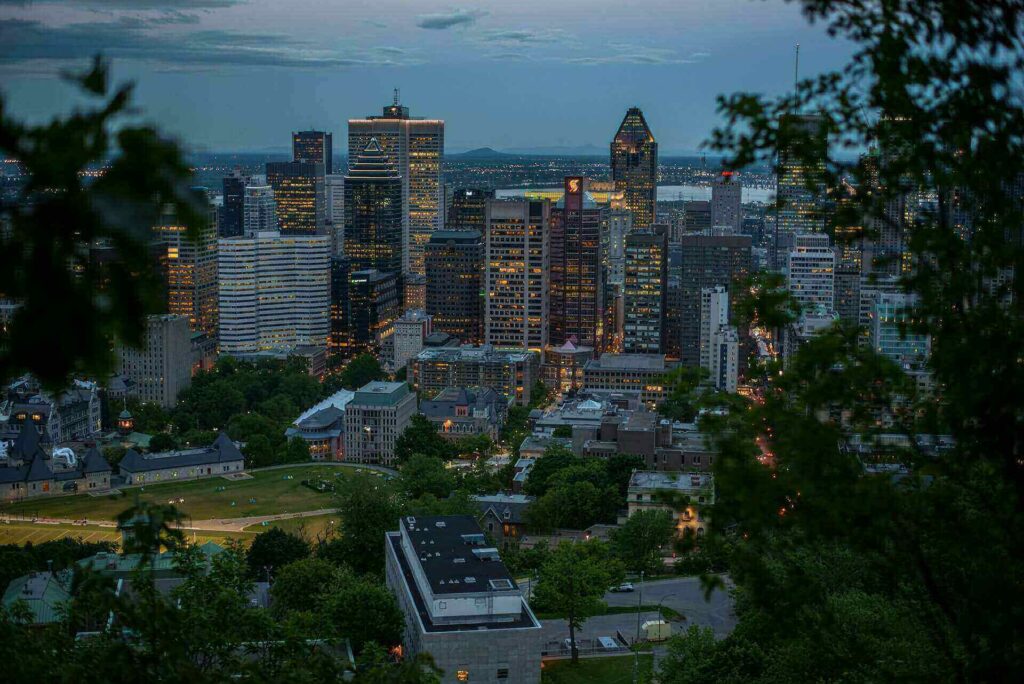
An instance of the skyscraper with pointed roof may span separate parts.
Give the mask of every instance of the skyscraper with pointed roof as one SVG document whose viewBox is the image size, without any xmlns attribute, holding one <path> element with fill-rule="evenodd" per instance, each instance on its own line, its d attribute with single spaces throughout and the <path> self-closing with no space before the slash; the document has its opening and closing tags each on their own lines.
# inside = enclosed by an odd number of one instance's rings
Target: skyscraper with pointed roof
<svg viewBox="0 0 1024 684">
<path fill-rule="evenodd" d="M 352 158 L 349 171 L 345 178 L 345 218 L 344 251 L 349 261 L 350 272 L 372 269 L 401 275 L 403 271 L 403 189 L 402 180 L 394 162 L 386 153 L 376 138 L 370 138 L 359 154 Z"/>
<path fill-rule="evenodd" d="M 612 179 L 617 189 L 623 192 L 625 206 L 633 213 L 633 228 L 645 229 L 656 221 L 656 204 L 658 153 L 657 143 L 640 109 L 634 106 L 628 110 L 610 145 Z"/>
</svg>

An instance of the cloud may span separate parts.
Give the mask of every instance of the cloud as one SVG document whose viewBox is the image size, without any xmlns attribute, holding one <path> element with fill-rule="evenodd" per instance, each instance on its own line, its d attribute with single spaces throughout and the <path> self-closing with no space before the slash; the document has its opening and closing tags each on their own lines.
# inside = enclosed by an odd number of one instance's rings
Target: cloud
<svg viewBox="0 0 1024 684">
<path fill-rule="evenodd" d="M 115 59 L 127 59 L 152 62 L 180 70 L 216 66 L 255 66 L 309 68 L 387 65 L 401 64 L 394 52 L 377 55 L 363 51 L 351 54 L 315 48 L 282 35 L 243 33 L 219 30 L 205 30 L 174 34 L 170 32 L 148 30 L 152 24 L 138 17 L 122 17 L 115 21 L 79 23 L 56 27 L 45 25 L 38 21 L 9 19 L 0 20 L 0 42 L 5 48 L 0 54 L 0 64 L 17 65 L 39 60 L 56 61 L 78 61 L 87 59 L 98 52 Z"/>
<path fill-rule="evenodd" d="M 28 6 L 32 5 L 57 4 L 69 4 L 106 9 L 148 10 L 180 10 L 225 8 L 241 4 L 248 0 L 0 0 L 0 5 Z"/>
<path fill-rule="evenodd" d="M 476 22 L 478 18 L 484 16 L 488 13 L 482 10 L 457 9 L 447 13 L 442 13 L 423 15 L 417 17 L 416 25 L 421 28 L 435 30 L 443 30 L 459 26 L 470 25 Z"/>
<path fill-rule="evenodd" d="M 712 55 L 708 52 L 693 52 L 690 56 L 691 59 L 706 59 Z"/>
<path fill-rule="evenodd" d="M 670 49 L 618 43 L 612 43 L 607 46 L 610 50 L 607 54 L 569 58 L 565 60 L 567 63 L 585 66 L 593 66 L 618 64 L 651 65 L 691 64 L 700 62 L 700 53 L 695 53 L 686 58 L 681 57 L 674 51 Z"/>
<path fill-rule="evenodd" d="M 483 42 L 490 43 L 517 44 L 530 44 L 560 42 L 575 42 L 575 37 L 561 29 L 524 29 L 494 29 L 482 32 L 480 37 Z"/>
</svg>

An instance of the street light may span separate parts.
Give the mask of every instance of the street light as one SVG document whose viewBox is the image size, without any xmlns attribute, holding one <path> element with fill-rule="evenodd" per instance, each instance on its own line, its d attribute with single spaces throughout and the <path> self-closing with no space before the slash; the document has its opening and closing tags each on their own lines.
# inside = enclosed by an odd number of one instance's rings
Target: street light
<svg viewBox="0 0 1024 684">
<path fill-rule="evenodd" d="M 667 598 L 675 596 L 674 592 L 664 595 L 658 602 L 658 607 L 657 612 L 660 619 L 662 616 L 661 612 L 663 603 Z M 656 671 L 656 649 L 652 646 L 652 678 Z"/>
<path fill-rule="evenodd" d="M 640 587 L 638 592 L 637 615 L 637 622 L 636 637 L 634 643 L 634 661 L 633 684 L 637 684 L 638 680 L 639 658 L 639 652 L 637 649 L 640 637 L 640 624 L 641 617 L 640 608 L 642 604 L 642 591 L 643 587 L 644 571 L 640 571 Z"/>
</svg>

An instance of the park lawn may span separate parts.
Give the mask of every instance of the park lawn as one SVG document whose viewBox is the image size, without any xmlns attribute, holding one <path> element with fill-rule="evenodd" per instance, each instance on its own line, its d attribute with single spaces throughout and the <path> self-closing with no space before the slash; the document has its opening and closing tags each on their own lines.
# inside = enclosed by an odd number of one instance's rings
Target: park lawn
<svg viewBox="0 0 1024 684">
<path fill-rule="evenodd" d="M 23 545 L 27 543 L 37 544 L 66 537 L 77 538 L 85 542 L 100 542 L 104 541 L 120 543 L 120 534 L 114 528 L 91 525 L 70 525 L 21 522 L 0 523 L 0 545 L 8 544 Z M 255 535 L 249 532 L 229 532 L 221 533 L 215 532 L 184 530 L 188 541 L 200 544 L 210 541 L 222 544 L 229 538 L 236 538 L 246 543 Z"/>
<path fill-rule="evenodd" d="M 266 531 L 273 527 L 281 529 L 287 532 L 301 536 L 311 542 L 315 542 L 321 539 L 325 540 L 332 535 L 336 535 L 340 522 L 340 515 L 332 514 L 268 521 L 266 526 L 258 524 L 244 528 L 246 533 L 258 533 Z"/>
<path fill-rule="evenodd" d="M 634 655 L 616 656 L 581 658 L 577 664 L 573 665 L 570 659 L 543 661 L 542 684 L 629 684 L 633 681 Z M 640 654 L 639 663 L 639 683 L 649 684 L 651 680 L 652 658 L 650 654 Z"/>
<path fill-rule="evenodd" d="M 342 468 L 310 464 L 294 467 L 250 472 L 252 479 L 230 480 L 219 477 L 125 488 L 122 495 L 91 496 L 82 494 L 44 499 L 33 499 L 0 506 L 0 513 L 24 516 L 69 519 L 115 520 L 118 515 L 131 505 L 135 496 L 152 503 L 173 503 L 193 520 L 258 516 L 332 508 L 335 504 L 331 493 L 320 493 L 300 484 L 303 479 L 319 477 L 330 480 L 342 477 Z"/>
</svg>

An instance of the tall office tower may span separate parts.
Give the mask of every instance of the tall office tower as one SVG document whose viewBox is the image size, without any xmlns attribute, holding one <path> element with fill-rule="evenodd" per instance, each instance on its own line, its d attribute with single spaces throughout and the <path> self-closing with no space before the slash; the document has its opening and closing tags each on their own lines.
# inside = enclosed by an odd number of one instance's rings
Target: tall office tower
<svg viewBox="0 0 1024 684">
<path fill-rule="evenodd" d="M 397 90 L 393 104 L 384 108 L 381 116 L 349 120 L 348 147 L 350 160 L 354 159 L 366 148 L 371 138 L 375 138 L 384 152 L 396 168 L 402 183 L 403 233 L 403 249 L 404 259 L 402 273 L 424 274 L 423 251 L 431 232 L 441 227 L 444 200 L 441 171 L 444 153 L 444 120 L 411 118 L 408 108 L 400 105 Z"/>
<path fill-rule="evenodd" d="M 659 354 L 663 352 L 663 326 L 666 309 L 667 273 L 667 236 L 663 233 L 657 233 L 647 230 L 634 230 L 626 236 L 625 253 L 625 275 L 623 299 L 624 314 L 623 327 L 623 350 L 627 353 L 652 353 Z"/>
<path fill-rule="evenodd" d="M 155 315 L 146 317 L 144 346 L 137 348 L 119 346 L 117 372 L 132 382 L 140 400 L 159 404 L 166 408 L 173 408 L 181 391 L 187 388 L 191 382 L 192 352 L 191 340 L 192 334 L 187 317 L 175 315 Z"/>
<path fill-rule="evenodd" d="M 452 335 L 467 344 L 480 344 L 483 340 L 483 291 L 484 245 L 481 231 L 469 230 L 445 230 L 435 232 L 427 244 L 425 254 L 426 276 L 426 312 L 433 317 L 433 329 Z"/>
<path fill-rule="evenodd" d="M 328 132 L 310 130 L 310 131 L 292 132 L 293 161 L 318 163 L 323 165 L 326 174 L 333 174 L 333 149 L 332 134 Z"/>
<path fill-rule="evenodd" d="M 831 247 L 828 235 L 823 233 L 799 233 L 794 236 L 794 245 L 787 258 L 787 282 L 790 292 L 807 313 L 818 312 L 830 313 L 834 311 L 835 283 L 835 253 Z"/>
<path fill-rule="evenodd" d="M 625 265 L 625 246 L 626 236 L 631 232 L 633 224 L 632 215 L 628 210 L 611 210 L 608 216 L 606 235 L 606 241 L 602 248 L 602 256 L 604 260 L 607 276 L 606 280 L 612 284 L 620 286 L 624 283 Z"/>
<path fill-rule="evenodd" d="M 276 203 L 274 199 L 272 188 L 268 185 L 251 185 L 246 187 L 244 191 L 243 214 L 243 234 L 247 235 L 257 232 L 263 232 L 277 230 L 277 224 Z"/>
<path fill-rule="evenodd" d="M 546 200 L 488 200 L 487 205 L 487 225 L 485 241 L 485 342 L 499 346 L 523 347 L 540 352 L 548 342 L 548 280 L 550 265 L 550 202 Z"/>
<path fill-rule="evenodd" d="M 328 227 L 328 232 L 331 236 L 332 244 L 332 254 L 338 254 L 342 252 L 344 239 L 344 196 L 345 174 L 328 174 L 325 178 L 325 186 L 326 216 Z"/>
<path fill-rule="evenodd" d="M 610 146 L 612 179 L 618 189 L 624 193 L 624 204 L 633 214 L 633 225 L 637 228 L 647 228 L 656 221 L 658 154 L 657 144 L 640 109 L 635 107 L 628 110 Z"/>
<path fill-rule="evenodd" d="M 728 236 L 684 235 L 681 242 L 679 274 L 679 287 L 675 294 L 674 308 L 678 308 L 679 356 L 684 365 L 699 366 L 700 300 L 702 289 L 719 285 L 730 286 L 735 280 L 748 276 L 751 271 L 751 240 L 749 236 Z"/>
<path fill-rule="evenodd" d="M 324 184 L 324 169 L 321 163 L 294 161 L 296 162 L 270 162 L 266 163 L 267 181 L 273 190 L 276 203 L 279 227 L 283 235 L 319 235 L 325 233 L 326 215 L 326 202 Z"/>
<path fill-rule="evenodd" d="M 861 225 L 847 225 L 843 226 L 836 224 L 834 228 L 835 242 L 833 247 L 835 255 L 834 290 L 834 306 L 836 312 L 844 323 L 853 326 L 858 326 L 860 307 L 860 281 L 864 266 L 864 238 Z M 838 205 L 842 206 L 854 203 L 856 190 L 849 189 L 849 192 L 838 200 Z"/>
<path fill-rule="evenodd" d="M 345 215 L 344 252 L 350 261 L 352 272 L 370 269 L 393 273 L 400 277 L 403 271 L 402 208 L 402 181 L 393 163 L 376 139 L 371 138 L 361 152 L 353 158 L 345 182 Z"/>
<path fill-rule="evenodd" d="M 352 272 L 348 275 L 347 289 L 348 298 L 346 315 L 347 331 L 349 339 L 349 353 L 354 356 L 366 352 L 379 357 L 393 333 L 393 323 L 401 312 L 401 298 L 400 277 L 398 273 L 390 272 L 383 272 L 373 269 L 366 269 Z"/>
<path fill-rule="evenodd" d="M 329 329 L 330 289 L 330 245 L 328 236 L 286 236 L 277 231 L 267 231 L 236 238 L 224 238 L 219 241 L 218 265 L 220 288 L 220 349 L 222 353 L 244 354 L 268 350 L 284 350 L 300 346 L 326 347 Z"/>
<path fill-rule="evenodd" d="M 710 230 L 713 226 L 712 207 L 710 201 L 704 200 L 692 200 L 688 201 L 684 201 L 684 221 L 685 233 L 696 233 Z"/>
<path fill-rule="evenodd" d="M 184 226 L 179 223 L 173 212 L 165 213 L 153 232 L 155 242 L 161 245 L 159 263 L 165 279 L 167 301 L 167 314 L 186 316 L 193 332 L 203 332 L 211 339 L 216 340 L 218 325 L 217 224 L 216 209 L 210 206 L 210 221 L 195 240 L 189 237 Z"/>
<path fill-rule="evenodd" d="M 599 349 L 604 348 L 603 319 L 603 290 L 601 242 L 602 226 L 607 222 L 607 210 L 597 205 L 587 190 L 585 178 L 575 176 L 565 178 L 563 186 L 564 194 L 551 211 L 549 297 L 549 345 L 557 348 L 572 339 L 575 345 Z"/>
<path fill-rule="evenodd" d="M 328 338 L 328 354 L 333 357 L 347 358 L 349 346 L 348 326 L 347 315 L 349 266 L 347 256 L 334 254 L 331 258 L 330 271 L 331 300 L 330 307 L 330 328 Z"/>
<path fill-rule="evenodd" d="M 242 234 L 244 227 L 244 200 L 245 188 L 250 182 L 249 178 L 243 175 L 239 169 L 235 169 L 231 175 L 224 177 L 222 182 L 223 190 L 223 206 L 220 218 L 219 237 L 234 237 Z"/>
<path fill-rule="evenodd" d="M 713 228 L 724 227 L 732 229 L 733 233 L 737 234 L 741 233 L 742 223 L 741 201 L 742 191 L 742 183 L 733 172 L 724 171 L 712 186 L 711 213 L 711 221 Z"/>
<path fill-rule="evenodd" d="M 681 295 L 682 273 L 682 234 L 669 239 L 667 258 L 666 314 L 663 325 L 663 351 L 668 358 L 674 360 L 679 360 L 681 356 L 681 344 L 682 314 L 679 305 Z"/>
<path fill-rule="evenodd" d="M 914 333 L 904 328 L 915 318 L 913 310 L 918 304 L 917 296 L 904 293 L 879 292 L 872 297 L 870 333 L 872 344 L 875 351 L 896 363 L 908 374 L 917 375 L 927 373 L 927 363 L 930 352 L 931 339 L 929 335 Z"/>
<path fill-rule="evenodd" d="M 777 153 L 777 198 L 779 204 L 773 248 L 775 252 L 774 262 L 777 268 L 783 265 L 794 233 L 822 232 L 827 226 L 825 201 L 826 191 L 824 176 L 828 142 L 826 123 L 821 116 L 789 114 L 780 119 L 779 128 L 784 141 Z"/>
<path fill-rule="evenodd" d="M 453 194 L 450 207 L 447 213 L 445 226 L 447 230 L 476 230 L 483 234 L 486 226 L 486 200 L 495 198 L 495 190 L 472 188 L 456 188 Z"/>
<path fill-rule="evenodd" d="M 711 371 L 711 361 L 712 353 L 711 349 L 712 337 L 721 326 L 727 326 L 729 322 L 729 296 L 727 288 L 723 284 L 708 288 L 702 288 L 701 293 L 701 302 L 699 344 L 699 365 Z"/>
<path fill-rule="evenodd" d="M 711 335 L 708 371 L 710 379 L 716 388 L 726 392 L 733 393 L 737 392 L 739 369 L 739 336 L 736 326 L 720 325 Z"/>
</svg>

